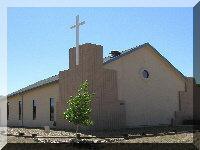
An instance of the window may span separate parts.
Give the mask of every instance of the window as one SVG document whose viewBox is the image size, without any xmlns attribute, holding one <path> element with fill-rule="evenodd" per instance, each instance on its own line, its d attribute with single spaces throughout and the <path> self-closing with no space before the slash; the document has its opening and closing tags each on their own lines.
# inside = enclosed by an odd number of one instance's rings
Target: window
<svg viewBox="0 0 200 150">
<path fill-rule="evenodd" d="M 34 99 L 33 101 L 33 105 L 32 103 L 33 107 L 33 120 L 37 119 L 36 118 L 36 104 Z"/>
<path fill-rule="evenodd" d="M 142 73 L 143 78 L 147 79 L 148 77 L 149 79 L 149 72 L 147 70 L 143 70 Z"/>
<path fill-rule="evenodd" d="M 9 120 L 9 107 L 10 103 L 8 101 L 7 103 L 7 120 Z"/>
<path fill-rule="evenodd" d="M 54 98 L 50 98 L 50 121 L 54 121 L 54 107 L 55 101 L 54 103 Z"/>
<path fill-rule="evenodd" d="M 22 101 L 19 101 L 19 120 L 23 119 L 22 118 Z"/>
</svg>

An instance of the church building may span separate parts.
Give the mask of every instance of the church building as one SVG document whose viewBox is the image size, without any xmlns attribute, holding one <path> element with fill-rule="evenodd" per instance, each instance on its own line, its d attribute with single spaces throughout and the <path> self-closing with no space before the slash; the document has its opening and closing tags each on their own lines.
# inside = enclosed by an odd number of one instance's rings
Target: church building
<svg viewBox="0 0 200 150">
<path fill-rule="evenodd" d="M 103 46 L 89 43 L 87 43 L 79 46 L 79 64 L 76 66 L 76 54 L 75 47 L 69 49 L 69 69 L 61 71 L 56 75 L 40 81 L 19 90 L 8 95 L 7 107 L 8 109 L 8 126 L 39 127 L 50 126 L 51 128 L 64 129 L 73 129 L 75 126 L 64 119 L 63 112 L 66 110 L 67 102 L 70 96 L 75 95 L 81 83 L 88 79 L 90 92 L 94 92 L 95 96 L 92 102 L 92 118 L 94 122 L 94 126 L 90 127 L 83 127 L 82 130 L 102 130 L 107 129 L 111 130 L 137 127 L 142 126 L 173 125 L 183 124 L 183 120 L 190 120 L 193 116 L 193 78 L 185 76 L 178 70 L 152 46 L 148 43 L 120 52 L 118 51 L 112 51 L 109 57 L 103 58 Z"/>
</svg>

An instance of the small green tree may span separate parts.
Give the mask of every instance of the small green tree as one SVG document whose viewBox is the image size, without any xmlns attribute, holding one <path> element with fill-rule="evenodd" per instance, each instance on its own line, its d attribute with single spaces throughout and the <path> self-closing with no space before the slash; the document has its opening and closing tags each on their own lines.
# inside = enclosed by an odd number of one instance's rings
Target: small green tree
<svg viewBox="0 0 200 150">
<path fill-rule="evenodd" d="M 94 94 L 94 93 L 91 94 L 88 89 L 88 84 L 89 86 L 87 79 L 85 82 L 81 84 L 79 89 L 77 95 L 73 96 L 71 96 L 67 103 L 68 103 L 68 107 L 66 111 L 64 112 L 64 116 L 66 120 L 75 124 L 76 126 L 76 138 L 77 140 L 77 135 L 78 129 L 80 125 L 86 126 L 93 125 L 93 121 L 91 119 L 91 115 L 90 117 L 91 111 L 91 102 L 93 98 Z"/>
</svg>

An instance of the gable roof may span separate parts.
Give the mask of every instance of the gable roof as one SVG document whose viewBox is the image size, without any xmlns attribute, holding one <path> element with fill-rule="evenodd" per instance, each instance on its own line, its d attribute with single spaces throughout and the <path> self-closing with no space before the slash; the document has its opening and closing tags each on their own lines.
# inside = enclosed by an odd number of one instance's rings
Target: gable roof
<svg viewBox="0 0 200 150">
<path fill-rule="evenodd" d="M 179 76 L 185 80 L 187 78 L 175 67 L 162 55 L 150 44 L 149 43 L 145 43 L 143 44 L 130 49 L 123 51 L 122 51 L 121 55 L 118 56 L 113 58 L 109 56 L 105 58 L 104 59 L 104 64 L 107 64 L 117 60 L 124 56 L 125 56 L 138 50 L 139 50 L 144 47 L 150 47 L 158 56 L 172 68 Z"/>
<path fill-rule="evenodd" d="M 185 80 L 187 78 L 177 69 L 163 56 L 151 45 L 149 43 L 145 43 L 141 45 L 135 47 L 121 52 L 121 55 L 118 56 L 113 58 L 113 57 L 108 56 L 103 59 L 103 63 L 104 65 L 110 63 L 119 59 L 122 57 L 134 52 L 144 47 L 146 47 L 146 46 L 151 48 L 154 52 L 160 56 L 162 60 L 163 60 L 177 73 Z M 46 79 L 39 81 L 26 87 L 12 93 L 7 96 L 9 97 L 25 92 L 33 89 L 39 87 L 43 86 L 47 84 L 53 83 L 59 80 L 59 75 L 55 75 L 55 76 L 50 77 Z"/>
<path fill-rule="evenodd" d="M 10 97 L 24 92 L 35 88 L 41 87 L 41 86 L 55 82 L 59 80 L 59 75 L 55 75 L 55 76 L 50 77 L 46 79 L 42 80 L 39 81 L 26 87 L 19 90 L 8 95 L 8 97 Z"/>
</svg>

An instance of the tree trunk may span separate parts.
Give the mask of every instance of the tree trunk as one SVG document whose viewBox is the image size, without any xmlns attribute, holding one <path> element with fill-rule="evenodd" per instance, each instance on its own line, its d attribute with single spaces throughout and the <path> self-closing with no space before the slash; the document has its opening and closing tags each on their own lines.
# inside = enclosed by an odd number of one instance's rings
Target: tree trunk
<svg viewBox="0 0 200 150">
<path fill-rule="evenodd" d="M 77 136 L 78 130 L 78 125 L 76 125 L 76 142 L 78 138 Z"/>
</svg>

